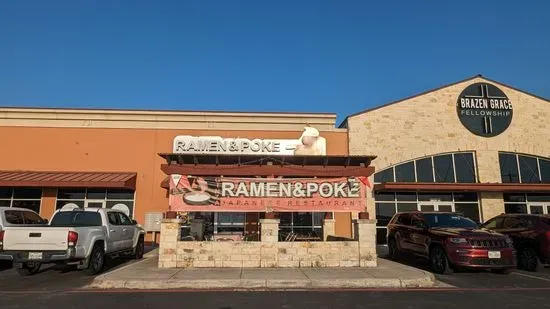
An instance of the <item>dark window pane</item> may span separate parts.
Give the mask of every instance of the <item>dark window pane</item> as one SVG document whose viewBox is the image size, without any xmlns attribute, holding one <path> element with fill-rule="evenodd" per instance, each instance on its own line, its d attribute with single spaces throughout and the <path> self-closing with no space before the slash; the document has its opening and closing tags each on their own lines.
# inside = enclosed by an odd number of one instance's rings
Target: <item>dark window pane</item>
<svg viewBox="0 0 550 309">
<path fill-rule="evenodd" d="M 519 156 L 519 162 L 521 177 L 521 183 L 539 183 L 540 181 L 538 170 L 537 162 L 537 158 L 523 156 Z"/>
<path fill-rule="evenodd" d="M 414 162 L 410 162 L 402 164 L 396 166 L 395 168 L 395 172 L 396 182 L 415 182 Z"/>
<path fill-rule="evenodd" d="M 278 215 L 280 222 L 280 226 L 291 226 L 292 224 L 292 213 L 288 212 L 282 212 L 278 214 Z"/>
<path fill-rule="evenodd" d="M 546 193 L 547 194 L 541 193 L 534 193 L 530 194 L 527 194 L 527 201 L 533 202 L 531 201 L 538 202 L 550 202 L 550 194 Z"/>
<path fill-rule="evenodd" d="M 420 205 L 420 210 L 423 211 L 435 211 L 435 205 L 431 204 L 422 204 L 424 205 Z"/>
<path fill-rule="evenodd" d="M 0 187 L 0 198 L 4 198 L 11 199 L 12 195 L 12 188 L 4 187 Z"/>
<path fill-rule="evenodd" d="M 394 201 L 395 199 L 395 194 L 392 192 L 379 192 L 375 193 L 375 200 L 378 201 Z"/>
<path fill-rule="evenodd" d="M 5 218 L 8 223 L 13 224 L 24 224 L 23 216 L 22 215 L 21 211 L 12 210 L 9 210 L 5 211 Z"/>
<path fill-rule="evenodd" d="M 112 212 L 114 213 L 109 213 L 107 214 L 108 218 L 109 224 L 114 225 L 120 225 L 120 218 L 117 214 L 117 213 Z"/>
<path fill-rule="evenodd" d="M 376 211 L 377 226 L 386 226 L 396 212 L 395 204 L 391 203 L 375 203 Z"/>
<path fill-rule="evenodd" d="M 454 154 L 455 167 L 456 175 L 456 182 L 463 183 L 472 183 L 476 182 L 475 179 L 475 174 L 473 154 L 471 153 L 462 153 L 458 154 Z"/>
<path fill-rule="evenodd" d="M 524 204 L 505 204 L 505 213 L 527 213 L 527 206 Z"/>
<path fill-rule="evenodd" d="M 34 211 L 38 213 L 40 212 L 40 207 L 41 201 L 39 200 L 13 200 L 12 207 L 16 207 L 29 209 Z"/>
<path fill-rule="evenodd" d="M 529 208 L 531 214 L 541 214 L 545 213 L 543 211 L 543 206 L 539 205 L 531 205 Z"/>
<path fill-rule="evenodd" d="M 9 200 L 0 200 L 0 207 L 10 207 L 11 205 L 11 201 Z"/>
<path fill-rule="evenodd" d="M 524 202 L 526 201 L 526 197 L 525 194 L 519 194 L 511 193 L 513 194 L 505 193 L 503 195 L 504 202 Z"/>
<path fill-rule="evenodd" d="M 108 189 L 107 192 L 107 199 L 111 199 L 128 200 L 133 200 L 134 198 L 134 191 L 130 190 L 118 189 Z"/>
<path fill-rule="evenodd" d="M 133 217 L 133 212 L 134 202 L 132 201 L 107 201 L 106 204 L 106 208 L 119 210 L 120 211 L 124 213 L 129 217 Z"/>
<path fill-rule="evenodd" d="M 452 161 L 452 155 L 443 155 L 434 157 L 434 162 L 435 178 L 436 182 L 455 182 L 454 175 L 454 171 Z"/>
<path fill-rule="evenodd" d="M 83 208 L 84 206 L 84 201 L 62 201 L 58 200 L 56 204 L 56 209 L 60 209 L 64 207 L 65 207 L 65 209 L 75 208 L 76 207 Z"/>
<path fill-rule="evenodd" d="M 85 197 L 85 189 L 81 189 L 71 188 L 69 189 L 58 189 L 57 199 L 84 199 Z"/>
<path fill-rule="evenodd" d="M 27 211 L 24 211 L 22 212 L 25 224 L 45 224 L 45 222 L 40 216 L 35 213 Z"/>
<path fill-rule="evenodd" d="M 87 190 L 87 198 L 90 199 L 105 199 L 106 192 L 105 189 L 100 189 L 92 188 Z"/>
<path fill-rule="evenodd" d="M 501 229 L 503 224 L 504 218 L 500 217 L 498 218 L 494 218 L 486 222 L 483 227 L 489 229 Z"/>
<path fill-rule="evenodd" d="M 506 217 L 503 224 L 503 229 L 512 229 L 525 228 L 529 228 L 533 226 L 535 222 L 533 222 L 527 218 L 523 218 L 519 216 L 512 216 L 510 217 Z"/>
<path fill-rule="evenodd" d="M 387 229 L 385 228 L 377 228 L 376 231 L 376 241 L 378 245 L 383 245 L 387 243 Z"/>
<path fill-rule="evenodd" d="M 504 153 L 499 153 L 499 160 L 501 176 L 502 183 L 519 183 L 519 176 L 517 163 L 517 159 L 516 155 Z"/>
<path fill-rule="evenodd" d="M 541 176 L 541 181 L 544 183 L 550 183 L 550 160 L 547 160 L 539 159 L 539 163 Z"/>
<path fill-rule="evenodd" d="M 480 223 L 479 209 L 479 205 L 476 203 L 456 203 L 455 206 L 455 212 L 461 213 L 464 216 L 469 218 L 475 222 Z"/>
<path fill-rule="evenodd" d="M 416 166 L 417 182 L 434 182 L 433 171 L 432 160 L 431 156 L 430 158 L 426 158 L 422 159 L 416 161 Z"/>
<path fill-rule="evenodd" d="M 42 191 L 40 188 L 14 188 L 14 198 L 29 199 L 41 199 Z"/>
<path fill-rule="evenodd" d="M 477 193 L 473 192 L 457 192 L 459 193 L 454 193 L 454 200 L 457 201 L 461 202 L 462 201 L 471 201 L 476 202 L 478 201 L 478 197 Z"/>
<path fill-rule="evenodd" d="M 397 224 L 406 225 L 410 225 L 411 222 L 411 218 L 409 214 L 403 214 L 398 217 L 395 223 Z"/>
<path fill-rule="evenodd" d="M 397 210 L 398 212 L 415 211 L 417 210 L 417 204 L 415 203 L 397 203 Z"/>
<path fill-rule="evenodd" d="M 393 168 L 389 168 L 387 169 L 374 174 L 374 182 L 377 183 L 394 182 L 394 179 Z"/>
<path fill-rule="evenodd" d="M 122 213 L 118 213 L 122 225 L 133 225 L 133 223 L 131 219 L 129 217 Z"/>
<path fill-rule="evenodd" d="M 452 206 L 450 205 L 439 205 L 438 207 L 438 211 L 441 212 L 452 212 Z"/>
<path fill-rule="evenodd" d="M 308 212 L 296 212 L 294 213 L 293 214 L 293 225 L 296 226 L 312 226 L 312 213 Z"/>
<path fill-rule="evenodd" d="M 102 224 L 101 218 L 100 214 L 95 212 L 68 211 L 66 212 L 59 212 L 54 215 L 50 224 L 51 226 L 62 227 L 73 227 L 96 226 L 101 226 Z"/>
<path fill-rule="evenodd" d="M 452 194 L 450 193 L 423 193 L 419 192 L 418 195 L 418 200 L 421 201 L 452 201 Z"/>
<path fill-rule="evenodd" d="M 417 200 L 417 194 L 414 192 L 397 192 L 396 195 L 397 201 L 412 201 L 416 202 Z"/>
</svg>

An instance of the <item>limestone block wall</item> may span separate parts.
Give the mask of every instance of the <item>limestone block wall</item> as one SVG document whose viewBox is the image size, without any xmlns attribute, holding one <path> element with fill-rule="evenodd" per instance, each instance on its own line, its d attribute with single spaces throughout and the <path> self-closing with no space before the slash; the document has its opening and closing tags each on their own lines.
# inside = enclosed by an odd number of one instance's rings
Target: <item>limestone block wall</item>
<svg viewBox="0 0 550 309">
<path fill-rule="evenodd" d="M 379 171 L 396 164 L 422 157 L 443 153 L 461 151 L 474 151 L 476 158 L 479 182 L 490 183 L 501 183 L 498 151 L 522 153 L 545 157 L 550 156 L 550 124 L 547 120 L 550 116 L 550 102 L 478 76 L 471 79 L 454 84 L 391 104 L 349 116 L 347 122 L 350 155 L 377 155 L 371 164 Z M 477 82 L 484 82 L 496 85 L 506 94 L 513 104 L 513 119 L 507 130 L 497 136 L 488 138 L 475 135 L 464 127 L 457 116 L 456 103 L 459 95 L 467 86 Z M 481 194 L 482 220 L 487 220 L 494 214 L 502 212 L 504 208 L 502 197 L 498 198 L 493 194 Z M 372 192 L 368 192 L 368 211 L 374 216 L 375 212 Z"/>
<path fill-rule="evenodd" d="M 165 220 L 161 225 L 162 233 L 159 254 L 159 268 L 190 267 L 257 267 L 261 268 L 284 267 L 373 267 L 377 266 L 377 259 L 375 241 L 375 220 L 355 220 L 356 241 L 285 242 L 273 241 L 271 232 L 267 233 L 267 238 L 257 242 L 236 241 L 232 242 L 200 241 L 179 241 L 179 224 L 173 220 Z M 278 230 L 278 220 L 266 219 L 268 224 L 263 224 L 262 228 Z"/>
</svg>

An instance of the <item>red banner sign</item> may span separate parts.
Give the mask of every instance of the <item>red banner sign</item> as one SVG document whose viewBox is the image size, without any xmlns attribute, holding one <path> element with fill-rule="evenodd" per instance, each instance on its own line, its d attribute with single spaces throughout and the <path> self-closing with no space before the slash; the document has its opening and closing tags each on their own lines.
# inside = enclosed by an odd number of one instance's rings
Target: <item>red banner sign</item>
<svg viewBox="0 0 550 309">
<path fill-rule="evenodd" d="M 266 212 L 274 211 L 281 212 L 336 212 L 363 211 L 366 206 L 366 186 L 370 186 L 366 177 L 360 177 L 320 179 L 280 179 L 250 178 L 199 177 L 180 175 L 171 175 L 169 203 L 171 211 L 194 212 Z"/>
</svg>

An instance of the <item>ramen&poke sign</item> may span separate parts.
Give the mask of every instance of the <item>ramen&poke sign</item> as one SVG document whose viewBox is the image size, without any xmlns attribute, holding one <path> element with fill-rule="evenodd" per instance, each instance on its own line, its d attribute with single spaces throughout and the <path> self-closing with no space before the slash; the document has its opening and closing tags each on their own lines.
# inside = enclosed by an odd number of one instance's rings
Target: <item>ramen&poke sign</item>
<svg viewBox="0 0 550 309">
<path fill-rule="evenodd" d="M 336 183 L 332 182 L 296 182 L 292 183 L 274 182 L 241 182 L 237 183 L 231 182 L 221 182 L 221 197 L 261 197 L 284 198 L 297 198 L 312 197 L 318 195 L 324 198 L 360 198 L 360 186 L 358 180 L 351 180 L 349 181 Z"/>
</svg>

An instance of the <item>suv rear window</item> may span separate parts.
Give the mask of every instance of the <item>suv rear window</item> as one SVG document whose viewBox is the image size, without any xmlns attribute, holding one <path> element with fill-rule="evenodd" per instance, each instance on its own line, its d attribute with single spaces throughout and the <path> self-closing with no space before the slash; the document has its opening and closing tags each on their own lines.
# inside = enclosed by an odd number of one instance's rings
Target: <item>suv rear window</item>
<svg viewBox="0 0 550 309">
<path fill-rule="evenodd" d="M 101 226 L 102 224 L 101 217 L 99 213 L 94 212 L 72 211 L 68 211 L 66 212 L 58 212 L 52 219 L 50 225 L 57 227 L 73 227 L 96 226 Z"/>
</svg>

